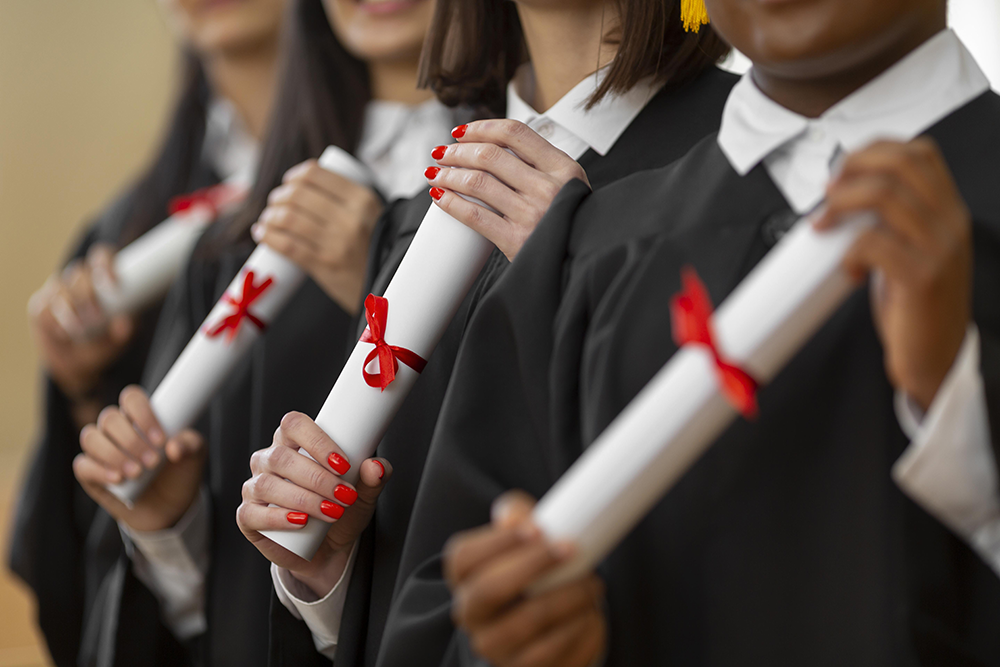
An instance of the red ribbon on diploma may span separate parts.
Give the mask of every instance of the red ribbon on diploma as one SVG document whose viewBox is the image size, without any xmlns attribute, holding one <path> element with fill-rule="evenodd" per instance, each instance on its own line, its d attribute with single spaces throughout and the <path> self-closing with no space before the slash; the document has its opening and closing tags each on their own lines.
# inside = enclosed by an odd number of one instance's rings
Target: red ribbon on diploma
<svg viewBox="0 0 1000 667">
<path fill-rule="evenodd" d="M 420 356 L 408 349 L 388 344 L 384 339 L 387 320 L 388 300 L 369 293 L 365 301 L 365 315 L 368 325 L 359 342 L 375 344 L 375 348 L 367 355 L 362 370 L 365 381 L 370 386 L 384 391 L 394 380 L 398 369 L 398 363 L 401 362 L 419 373 L 423 370 L 427 362 Z M 366 368 L 377 356 L 379 364 L 379 373 L 369 373 Z"/>
<path fill-rule="evenodd" d="M 693 268 L 685 267 L 682 271 L 682 291 L 671 300 L 671 308 L 673 336 L 678 346 L 689 344 L 699 344 L 708 347 L 713 356 L 719 376 L 724 396 L 744 417 L 751 419 L 757 415 L 756 391 L 759 385 L 747 372 L 735 365 L 726 362 L 720 355 L 710 323 L 713 307 L 706 288 Z"/>
<path fill-rule="evenodd" d="M 207 207 L 210 211 L 213 219 L 217 217 L 221 208 L 243 197 L 245 190 L 231 184 L 221 183 L 217 185 L 200 189 L 193 192 L 175 197 L 170 200 L 168 207 L 169 214 L 173 215 L 191 210 L 199 206 Z"/>
<path fill-rule="evenodd" d="M 248 270 L 244 279 L 242 294 L 239 301 L 227 292 L 223 297 L 223 301 L 235 306 L 236 310 L 225 318 L 205 334 L 209 337 L 216 337 L 226 331 L 226 342 L 231 342 L 235 338 L 244 319 L 249 320 L 262 331 L 266 328 L 266 324 L 249 310 L 250 306 L 272 285 L 273 281 L 270 277 L 258 284 L 254 283 L 255 275 L 253 271 Z"/>
</svg>

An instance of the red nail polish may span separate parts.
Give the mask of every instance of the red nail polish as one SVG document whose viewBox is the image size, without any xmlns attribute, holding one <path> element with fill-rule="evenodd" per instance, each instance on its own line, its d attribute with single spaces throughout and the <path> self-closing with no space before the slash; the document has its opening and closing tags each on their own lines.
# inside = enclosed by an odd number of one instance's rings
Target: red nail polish
<svg viewBox="0 0 1000 667">
<path fill-rule="evenodd" d="M 320 509 L 323 514 L 334 519 L 340 519 L 344 512 L 344 507 L 338 504 L 328 500 L 321 501 Z"/>
<path fill-rule="evenodd" d="M 424 175 L 428 180 L 432 180 L 437 177 L 438 173 L 440 172 L 440 168 L 436 167 L 429 167 L 425 170 Z"/>
<path fill-rule="evenodd" d="M 288 522 L 297 525 L 306 525 L 308 518 L 308 514 L 303 512 L 288 512 L 286 516 Z"/>
<path fill-rule="evenodd" d="M 438 187 L 432 187 L 429 192 L 431 197 L 436 201 L 440 200 L 445 192 L 444 190 Z"/>
<path fill-rule="evenodd" d="M 353 505 L 358 498 L 358 494 L 354 489 L 342 484 L 338 484 L 334 490 L 334 498 L 348 506 Z"/>
<path fill-rule="evenodd" d="M 465 136 L 468 128 L 468 124 L 464 124 L 454 128 L 451 134 L 454 138 L 459 139 Z"/>
<path fill-rule="evenodd" d="M 374 459 L 374 463 L 378 465 L 380 470 L 379 475 L 379 479 L 384 479 L 385 469 L 383 465 L 380 461 Z"/>
<path fill-rule="evenodd" d="M 333 470 L 339 475 L 345 475 L 351 466 L 343 457 L 336 453 L 331 453 L 328 459 L 328 463 Z"/>
<path fill-rule="evenodd" d="M 443 159 L 447 150 L 447 146 L 438 146 L 432 151 L 431 155 L 433 159 L 438 160 Z"/>
</svg>

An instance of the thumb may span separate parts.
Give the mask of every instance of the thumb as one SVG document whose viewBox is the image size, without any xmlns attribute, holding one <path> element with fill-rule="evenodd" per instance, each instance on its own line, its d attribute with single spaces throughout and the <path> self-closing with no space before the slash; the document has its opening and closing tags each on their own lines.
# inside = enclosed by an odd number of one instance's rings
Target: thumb
<svg viewBox="0 0 1000 667">
<path fill-rule="evenodd" d="M 534 498 L 522 490 L 513 490 L 500 495 L 493 503 L 491 509 L 492 522 L 498 527 L 508 528 L 529 520 L 536 502 Z"/>
<path fill-rule="evenodd" d="M 371 458 L 362 463 L 356 488 L 360 500 L 368 504 L 374 503 L 391 477 L 393 470 L 391 464 L 384 458 Z"/>
</svg>

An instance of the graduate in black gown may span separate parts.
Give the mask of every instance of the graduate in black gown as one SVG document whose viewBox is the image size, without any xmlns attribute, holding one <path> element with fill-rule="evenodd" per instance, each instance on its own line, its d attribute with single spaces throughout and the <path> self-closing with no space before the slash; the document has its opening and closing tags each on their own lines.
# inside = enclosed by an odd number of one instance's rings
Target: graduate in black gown
<svg viewBox="0 0 1000 667">
<path fill-rule="evenodd" d="M 632 172 L 669 163 L 717 126 L 724 99 L 736 78 L 712 66 L 728 50 L 708 29 L 700 35 L 684 34 L 673 2 L 608 3 L 603 7 L 574 2 L 551 13 L 526 3 L 480 2 L 439 2 L 424 58 L 427 81 L 447 103 L 490 107 L 505 98 L 508 120 L 478 121 L 455 129 L 458 144 L 436 149 L 432 156 L 438 165 L 426 171 L 435 203 L 460 218 L 471 213 L 453 193 L 469 194 L 488 202 L 526 233 L 538 221 L 561 184 L 585 173 L 591 186 L 598 189 Z M 434 663 L 436 644 L 422 644 L 419 656 L 388 627 L 383 633 L 396 585 L 411 509 L 421 478 L 423 462 L 466 325 L 477 304 L 516 253 L 514 243 L 499 243 L 376 451 L 393 476 L 377 499 L 371 524 L 355 543 L 355 526 L 363 527 L 373 509 L 367 505 L 349 510 L 327 544 L 341 551 L 349 577 L 330 576 L 322 603 L 328 608 L 306 619 L 314 640 L 336 637 L 336 663 L 353 665 Z M 317 461 L 325 461 L 331 452 L 343 453 L 308 420 L 284 426 L 269 454 L 259 456 L 253 486 L 246 487 L 244 507 L 271 504 L 316 515 L 315 500 L 337 480 L 335 466 L 327 466 L 328 479 L 310 479 L 312 468 L 297 466 L 294 458 L 274 455 L 293 445 L 303 445 Z M 372 249 L 371 292 L 381 295 L 393 276 L 425 212 L 429 199 L 425 196 L 404 205 L 406 210 L 386 221 Z M 275 606 L 273 664 L 302 664 L 309 654 L 308 637 Z M 307 495 L 257 493 L 258 482 L 274 477 L 295 481 Z M 252 535 L 263 526 L 240 519 L 245 531 Z M 572 68 L 565 64 L 567 53 L 572 53 Z M 516 157 L 498 148 L 509 145 Z"/>
<path fill-rule="evenodd" d="M 580 183 L 566 187 L 518 258 L 554 262 L 559 271 L 510 271 L 472 324 L 506 329 L 481 350 L 463 349 L 431 455 L 424 480 L 452 493 L 417 506 L 413 526 L 486 512 L 497 491 L 514 485 L 541 496 L 675 352 L 668 306 L 685 265 L 697 269 L 715 303 L 722 301 L 800 215 L 825 199 L 828 208 L 819 225 L 829 227 L 851 212 L 875 210 L 882 223 L 858 239 L 844 267 L 860 280 L 874 273 L 768 387 L 759 390 L 759 418 L 734 424 L 590 577 L 534 600 L 523 595 L 531 581 L 572 554 L 572 545 L 548 545 L 529 526 L 530 499 L 517 494 L 496 505 L 492 524 L 457 536 L 446 552 L 444 568 L 455 595 L 454 614 L 471 644 L 493 664 L 587 664 L 574 648 L 606 633 L 604 664 L 912 664 L 1000 665 L 998 558 L 995 539 L 998 349 L 1000 254 L 1000 202 L 991 181 L 998 167 L 1000 101 L 957 37 L 945 28 L 945 2 L 828 2 L 770 5 L 714 0 L 706 3 L 718 31 L 754 61 L 754 70 L 733 89 L 719 134 L 704 140 L 676 165 L 634 176 L 591 196 Z M 473 391 L 482 376 L 494 380 L 492 388 Z M 537 291 L 524 297 L 528 279 Z"/>
<path fill-rule="evenodd" d="M 267 561 L 242 537 L 234 520 L 250 452 L 269 442 L 283 415 L 294 407 L 316 410 L 342 366 L 352 315 L 359 306 L 369 236 L 386 200 L 422 189 L 421 159 L 455 124 L 454 114 L 416 86 L 416 66 L 430 14 L 428 5 L 363 6 L 351 1 L 298 0 L 291 5 L 277 104 L 263 151 L 260 174 L 245 211 L 203 238 L 184 277 L 170 295 L 171 317 L 160 328 L 164 345 L 153 350 L 143 386 L 154 387 L 186 343 L 258 242 L 268 244 L 296 262 L 311 276 L 217 395 L 199 424 L 165 445 L 169 463 L 131 511 L 113 499 L 103 486 L 106 474 L 120 471 L 126 458 L 164 446 L 144 390 L 127 387 L 119 407 L 109 408 L 96 427 L 86 429 L 76 470 L 86 489 L 119 520 L 129 555 L 105 581 L 104 613 L 92 618 L 101 639 L 100 662 L 110 655 L 118 665 L 164 662 L 152 643 L 144 643 L 145 627 L 162 617 L 173 619 L 172 630 L 189 635 L 188 658 L 199 665 L 253 665 L 267 662 L 268 612 L 272 583 Z M 330 143 L 352 153 L 373 172 L 377 189 L 364 187 L 319 168 L 314 159 Z M 129 605 L 129 577 L 144 571 L 158 607 Z M 343 511 L 341 492 L 324 504 L 326 512 Z M 294 519 L 281 514 L 282 527 Z"/>
<path fill-rule="evenodd" d="M 153 163 L 84 232 L 71 250 L 66 266 L 33 296 L 29 309 L 35 336 L 45 362 L 42 424 L 25 485 L 20 495 L 11 540 L 10 567 L 36 593 L 38 621 L 55 664 L 76 666 L 85 604 L 84 544 L 96 507 L 72 477 L 72 460 L 79 452 L 79 431 L 126 386 L 140 379 L 163 301 L 135 314 L 107 318 L 93 296 L 91 271 L 109 270 L 112 254 L 168 218 L 171 198 L 214 185 L 244 167 L 233 159 L 256 153 L 255 131 L 260 132 L 271 100 L 273 76 L 237 82 L 209 63 L 235 46 L 263 64 L 274 60 L 281 15 L 281 2 L 261 2 L 227 16 L 194 16 L 185 4 L 170 7 L 184 53 L 181 86 L 167 133 Z"/>
</svg>

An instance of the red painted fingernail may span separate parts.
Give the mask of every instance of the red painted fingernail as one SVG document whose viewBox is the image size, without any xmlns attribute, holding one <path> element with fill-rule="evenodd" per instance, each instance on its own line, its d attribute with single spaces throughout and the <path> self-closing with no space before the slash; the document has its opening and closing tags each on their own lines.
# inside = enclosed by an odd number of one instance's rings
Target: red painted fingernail
<svg viewBox="0 0 1000 667">
<path fill-rule="evenodd" d="M 431 153 L 432 158 L 436 160 L 440 160 L 444 157 L 447 150 L 447 146 L 437 146 Z"/>
<path fill-rule="evenodd" d="M 385 469 L 383 465 L 380 461 L 374 459 L 374 463 L 378 465 L 380 470 L 379 475 L 379 479 L 384 479 Z"/>
<path fill-rule="evenodd" d="M 440 200 L 445 192 L 444 190 L 438 187 L 432 187 L 429 192 L 431 197 L 436 201 Z"/>
<path fill-rule="evenodd" d="M 308 518 L 308 514 L 303 512 L 288 512 L 286 516 L 288 522 L 297 525 L 306 525 Z"/>
<path fill-rule="evenodd" d="M 321 501 L 320 509 L 323 514 L 334 519 L 339 519 L 343 515 L 345 507 L 328 500 Z"/>
<path fill-rule="evenodd" d="M 344 475 L 351 467 L 349 463 L 343 457 L 336 453 L 331 453 L 328 459 L 328 463 L 333 470 L 339 475 Z"/>
<path fill-rule="evenodd" d="M 358 497 L 358 493 L 353 489 L 345 485 L 341 484 L 335 487 L 334 492 L 334 498 L 348 506 L 353 505 Z"/>
<path fill-rule="evenodd" d="M 440 168 L 436 167 L 429 167 L 425 170 L 424 175 L 428 180 L 432 180 L 437 177 L 438 173 L 440 172 Z"/>
<path fill-rule="evenodd" d="M 466 133 L 468 128 L 468 124 L 463 124 L 453 129 L 451 134 L 454 138 L 459 139 L 463 137 Z"/>
</svg>

